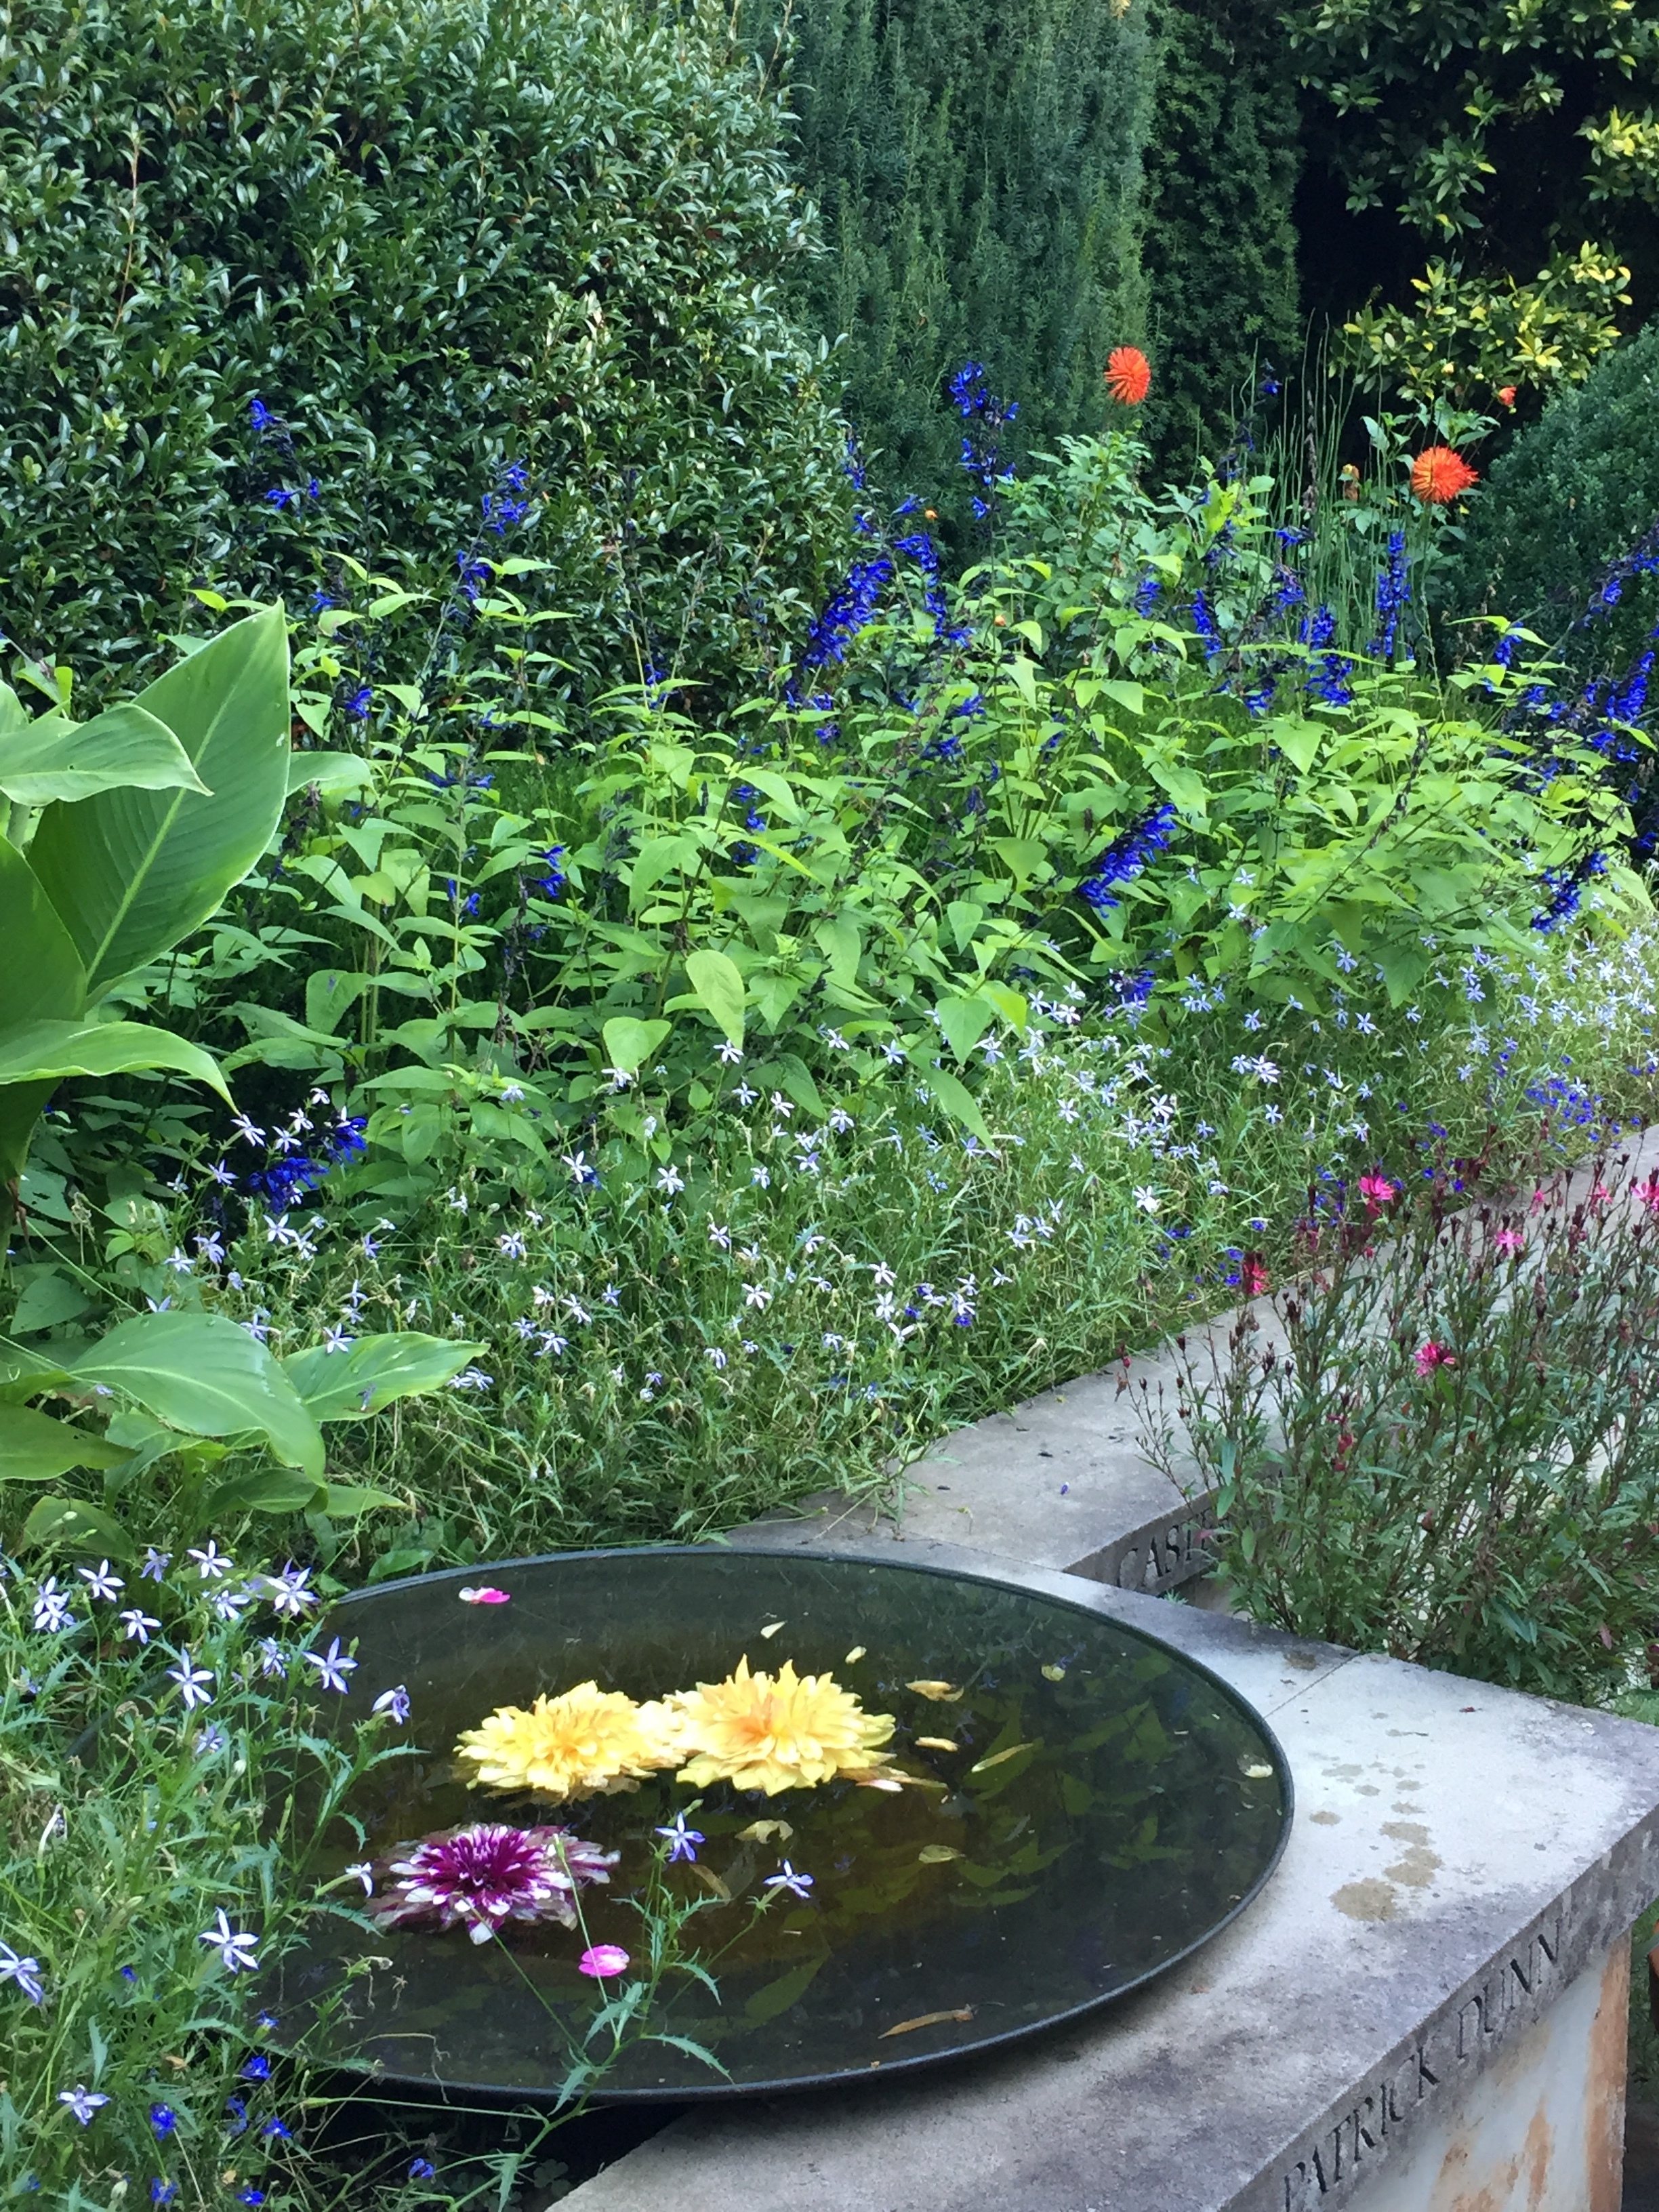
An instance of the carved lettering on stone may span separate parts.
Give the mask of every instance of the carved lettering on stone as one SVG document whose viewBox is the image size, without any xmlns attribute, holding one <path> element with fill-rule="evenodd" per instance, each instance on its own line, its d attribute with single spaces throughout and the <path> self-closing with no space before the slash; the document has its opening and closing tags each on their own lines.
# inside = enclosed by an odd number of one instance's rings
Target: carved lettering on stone
<svg viewBox="0 0 1659 2212">
<path fill-rule="evenodd" d="M 1358 2102 L 1335 2125 L 1295 2158 L 1284 2171 L 1284 2212 L 1315 2212 L 1339 2189 L 1345 2194 L 1361 2171 L 1387 2148 L 1389 2136 L 1438 2091 L 1446 2075 L 1455 2066 L 1480 2063 L 1511 2019 L 1535 2020 L 1552 1995 L 1562 1954 L 1563 1926 L 1560 1913 L 1506 1957 L 1428 2029 L 1407 2055 L 1368 2086 Z"/>
</svg>

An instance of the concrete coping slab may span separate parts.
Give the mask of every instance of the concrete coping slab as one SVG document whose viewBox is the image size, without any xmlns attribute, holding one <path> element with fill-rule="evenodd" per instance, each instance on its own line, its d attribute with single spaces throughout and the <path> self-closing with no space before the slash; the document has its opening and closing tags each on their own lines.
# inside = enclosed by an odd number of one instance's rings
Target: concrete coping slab
<svg viewBox="0 0 1659 2212">
<path fill-rule="evenodd" d="M 1230 1929 L 1149 1990 L 1022 2048 L 913 2078 L 697 2111 L 677 2120 L 565 2200 L 581 2212 L 1333 2212 L 1359 2189 L 1379 2212 L 1431 2203 L 1412 2159 L 1467 2114 L 1474 2094 L 1528 2061 L 1545 2085 L 1564 2068 L 1535 2042 L 1551 2016 L 1578 2021 L 1565 2073 L 1583 2075 L 1589 2042 L 1615 2051 L 1621 2099 L 1624 2023 L 1616 1972 L 1628 1928 L 1659 1891 L 1659 1729 L 1285 1636 L 1243 1620 L 911 1536 L 915 1558 L 1066 1598 L 1158 1636 L 1223 1675 L 1270 1721 L 1290 1760 L 1297 1808 L 1285 1857 L 1261 1894 Z M 1618 2202 L 1617 2112 L 1601 2124 L 1603 2180 L 1491 2197 L 1491 2203 L 1613 2212 Z"/>
</svg>

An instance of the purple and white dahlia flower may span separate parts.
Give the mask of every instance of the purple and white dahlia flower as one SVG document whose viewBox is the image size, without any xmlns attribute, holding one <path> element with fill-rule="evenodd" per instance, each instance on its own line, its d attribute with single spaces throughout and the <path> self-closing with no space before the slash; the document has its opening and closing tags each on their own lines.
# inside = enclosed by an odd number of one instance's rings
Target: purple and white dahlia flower
<svg viewBox="0 0 1659 2212">
<path fill-rule="evenodd" d="M 532 1923 L 555 1918 L 569 1929 L 579 1924 L 573 1899 L 580 1888 L 609 1880 L 608 1870 L 619 1857 L 559 1826 L 517 1827 L 480 1822 L 437 1832 L 413 1844 L 400 1845 L 376 1867 L 378 1897 L 367 1909 L 382 1926 L 441 1930 L 465 1925 L 473 1942 L 483 1943 L 510 1920 Z"/>
</svg>

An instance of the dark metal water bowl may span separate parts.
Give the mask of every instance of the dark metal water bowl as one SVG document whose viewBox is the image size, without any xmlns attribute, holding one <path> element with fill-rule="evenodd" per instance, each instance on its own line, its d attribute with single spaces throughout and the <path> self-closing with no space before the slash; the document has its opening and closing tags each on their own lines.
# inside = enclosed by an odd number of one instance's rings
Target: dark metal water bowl
<svg viewBox="0 0 1659 2212">
<path fill-rule="evenodd" d="M 600 2100 L 660 2101 L 760 2094 L 921 2066 L 1007 2043 L 1107 2005 L 1169 1970 L 1241 1913 L 1273 1871 L 1291 1820 L 1289 1771 L 1269 1729 L 1226 1684 L 1176 1650 L 1079 1605 L 978 1577 L 916 1565 L 787 1553 L 677 1548 L 568 1554 L 385 1584 L 344 1600 L 325 1628 L 356 1645 L 350 1711 L 401 1683 L 413 1703 L 409 1733 L 431 1755 L 382 1767 L 353 1800 L 368 1847 L 342 1828 L 328 1872 L 434 1831 L 476 1820 L 557 1820 L 621 1855 L 609 1888 L 586 1891 L 586 1936 L 540 1923 L 476 1946 L 464 1934 L 361 1929 L 336 1921 L 283 1966 L 278 2001 L 289 2020 L 323 2018 L 330 2057 L 396 2080 L 491 2095 L 556 2094 L 601 1996 L 576 1965 L 586 1941 L 641 1948 L 641 1921 L 626 1900 L 642 1887 L 659 1827 L 698 1797 L 699 1864 L 670 1870 L 675 1894 L 710 1900 L 690 1924 L 690 1948 L 710 1964 L 720 1996 L 685 1974 L 665 1983 L 654 2025 L 716 2053 L 726 2076 L 666 2043 L 635 2042 L 603 2081 Z M 550 1811 L 469 1787 L 453 1745 L 492 1709 L 595 1680 L 641 1701 L 726 1677 L 746 1655 L 752 1668 L 832 1674 L 871 1711 L 896 1715 L 898 1763 L 937 1785 L 885 1795 L 844 1780 L 768 1798 L 720 1784 L 696 1792 L 665 1773 L 626 1793 Z M 781 1893 L 758 1917 L 753 1905 L 784 1856 L 813 1880 L 807 1899 Z M 459 1592 L 483 1582 L 510 1593 L 509 1604 L 473 1607 Z M 787 1821 L 788 1837 L 744 1838 L 758 1819 Z M 921 1681 L 962 1693 L 930 1696 L 907 1686 Z M 351 1960 L 391 1961 L 348 1978 Z"/>
</svg>

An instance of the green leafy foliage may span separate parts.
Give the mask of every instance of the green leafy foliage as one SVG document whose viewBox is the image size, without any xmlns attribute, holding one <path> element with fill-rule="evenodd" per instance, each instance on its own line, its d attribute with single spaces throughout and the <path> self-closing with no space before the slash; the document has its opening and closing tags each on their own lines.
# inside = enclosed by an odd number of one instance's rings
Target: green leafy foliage
<svg viewBox="0 0 1659 2212">
<path fill-rule="evenodd" d="M 1628 269 L 1586 243 L 1574 254 L 1557 252 L 1533 282 L 1464 276 L 1461 261 L 1431 260 L 1425 276 L 1411 280 L 1418 298 L 1410 307 L 1368 305 L 1344 327 L 1340 358 L 1359 373 L 1428 406 L 1449 398 L 1478 404 L 1506 390 L 1510 407 L 1522 387 L 1545 391 L 1583 382 L 1620 336 L 1614 312 L 1631 304 Z"/>
<path fill-rule="evenodd" d="M 156 959 L 207 919 L 266 848 L 287 796 L 289 759 L 287 631 L 280 609 L 271 608 L 235 623 L 148 686 L 139 700 L 76 726 L 60 706 L 31 725 L 9 689 L 0 697 L 0 780 L 10 799 L 6 838 L 0 838 L 0 933 L 9 957 L 0 980 L 0 1183 L 20 1170 L 40 1107 L 62 1078 L 161 1068 L 185 1073 L 228 1095 L 213 1058 L 192 1041 L 131 1021 L 97 1021 L 96 1009 L 130 969 Z"/>
<path fill-rule="evenodd" d="M 1659 276 L 1650 204 L 1659 160 L 1650 112 L 1659 64 L 1650 13 L 1624 0 L 1548 0 L 1521 10 L 1506 0 L 1433 0 L 1404 9 L 1374 1 L 1289 0 L 1281 15 L 1294 49 L 1286 60 L 1311 93 L 1304 131 L 1316 188 L 1345 191 L 1349 210 L 1371 221 L 1362 232 L 1372 266 L 1386 250 L 1385 212 L 1455 264 L 1434 281 L 1438 294 L 1455 289 L 1464 313 L 1440 331 L 1440 362 L 1417 362 L 1415 373 L 1449 369 L 1465 384 L 1492 369 L 1508 326 L 1510 356 L 1492 381 L 1520 385 L 1581 374 L 1585 360 L 1617 335 L 1607 317 L 1613 286 L 1571 279 L 1572 256 L 1609 272 L 1627 263 L 1650 311 Z M 1408 331 L 1390 350 L 1407 361 L 1414 349 Z M 1393 331 L 1388 318 L 1361 341 Z"/>
<path fill-rule="evenodd" d="M 833 0 L 788 15 L 796 170 L 822 210 L 828 253 L 800 272 L 804 307 L 828 338 L 846 334 L 847 405 L 880 483 L 966 507 L 957 485 L 958 426 L 943 396 L 947 380 L 969 356 L 985 364 L 994 388 L 1021 404 L 1009 454 L 1102 419 L 1101 374 L 1110 346 L 1139 333 L 1143 308 L 1137 244 L 1139 157 L 1146 132 L 1154 54 L 1145 9 L 1104 0 Z M 755 28 L 756 43 L 770 53 L 777 10 L 768 9 Z"/>
<path fill-rule="evenodd" d="M 610 5 L 248 0 L 227 10 L 195 0 L 161 16 L 130 0 L 45 0 L 14 19 L 0 103 L 0 230 L 11 243 L 0 328 L 0 556 L 6 629 L 29 648 L 107 665 L 148 655 L 192 584 L 234 579 L 264 599 L 326 585 L 337 559 L 396 544 L 412 555 L 410 584 L 446 588 L 479 549 L 533 530 L 546 580 L 542 603 L 579 688 L 674 654 L 707 676 L 753 653 L 752 611 L 778 615 L 815 591 L 822 538 L 844 510 L 831 386 L 778 304 L 779 282 L 811 245 L 805 210 L 777 151 L 778 104 L 731 45 L 717 10 L 659 19 Z"/>
<path fill-rule="evenodd" d="M 1276 1302 L 1285 1341 L 1276 1351 L 1258 1349 L 1254 1325 L 1240 1329 L 1218 1373 L 1184 1372 L 1185 1423 L 1205 1486 L 1216 1487 L 1221 1567 L 1246 1612 L 1291 1631 L 1547 1694 L 1589 1699 L 1622 1686 L 1650 1631 L 1652 1578 L 1659 1564 L 1659 1462 L 1647 1413 L 1655 1389 L 1654 1322 L 1659 1312 L 1659 1252 L 1650 1209 L 1659 1192 L 1603 1164 L 1576 1193 L 1560 1178 L 1531 1200 L 1451 1211 L 1438 1178 L 1377 1259 L 1376 1218 L 1400 1196 L 1389 1183 L 1322 1231 L 1318 1273 Z"/>
<path fill-rule="evenodd" d="M 407 1331 L 328 1342 L 278 1360 L 253 1331 L 200 1305 L 143 1313 L 120 1322 L 60 1369 L 34 1367 L 14 1349 L 9 1396 L 63 1397 L 115 1409 L 104 1436 L 21 1402 L 0 1402 L 0 1483 L 49 1481 L 75 1468 L 105 1470 L 105 1504 L 48 1494 L 33 1507 L 21 1534 L 22 1545 L 132 1556 L 136 1536 L 118 1507 L 125 1491 L 149 1467 L 168 1462 L 183 1492 L 173 1510 L 188 1530 L 225 1529 L 251 1514 L 317 1515 L 323 1525 L 402 1508 L 402 1499 L 380 1488 L 327 1481 L 322 1422 L 363 1422 L 396 1401 L 442 1389 L 481 1347 Z M 268 1451 L 276 1465 L 246 1455 Z"/>
<path fill-rule="evenodd" d="M 1659 522 L 1659 447 L 1653 432 L 1659 409 L 1659 325 L 1605 356 L 1581 386 L 1558 392 L 1537 423 L 1523 431 L 1494 464 L 1481 495 L 1472 506 L 1465 541 L 1446 580 L 1445 605 L 1457 617 L 1498 611 L 1529 624 L 1575 671 L 1620 667 L 1638 657 L 1659 613 L 1659 593 L 1652 576 L 1629 571 L 1626 557 L 1648 545 Z"/>
</svg>

